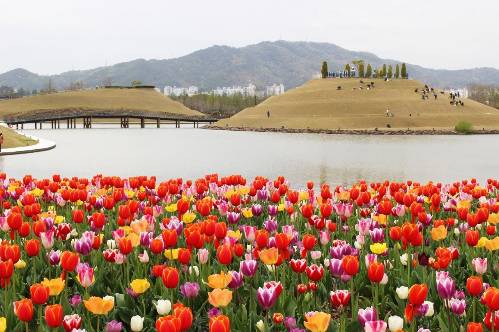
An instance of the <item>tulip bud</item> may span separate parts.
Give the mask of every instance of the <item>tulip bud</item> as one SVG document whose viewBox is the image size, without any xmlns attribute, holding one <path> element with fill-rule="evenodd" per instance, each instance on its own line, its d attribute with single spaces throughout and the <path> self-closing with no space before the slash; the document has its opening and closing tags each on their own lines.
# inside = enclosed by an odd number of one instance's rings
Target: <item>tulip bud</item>
<svg viewBox="0 0 499 332">
<path fill-rule="evenodd" d="M 108 242 L 106 243 L 108 248 L 110 249 L 114 249 L 116 248 L 116 244 L 115 240 L 111 239 L 106 241 Z"/>
<path fill-rule="evenodd" d="M 168 300 L 159 299 L 155 304 L 156 310 L 159 315 L 166 315 L 170 313 L 172 305 L 170 301 Z"/>
<path fill-rule="evenodd" d="M 400 260 L 402 264 L 402 265 L 407 266 L 408 259 L 408 255 L 409 254 L 405 253 L 404 254 L 400 256 Z"/>
<path fill-rule="evenodd" d="M 189 269 L 189 274 L 191 275 L 195 275 L 197 278 L 199 275 L 199 268 L 196 266 L 190 266 Z"/>
<path fill-rule="evenodd" d="M 434 307 L 433 302 L 428 301 L 424 301 L 423 305 L 428 305 L 428 309 L 426 313 L 425 314 L 426 317 L 430 317 L 433 316 L 434 312 Z"/>
<path fill-rule="evenodd" d="M 142 331 L 143 327 L 144 318 L 140 316 L 136 315 L 132 317 L 130 323 L 131 330 L 135 332 L 139 332 Z"/>
</svg>

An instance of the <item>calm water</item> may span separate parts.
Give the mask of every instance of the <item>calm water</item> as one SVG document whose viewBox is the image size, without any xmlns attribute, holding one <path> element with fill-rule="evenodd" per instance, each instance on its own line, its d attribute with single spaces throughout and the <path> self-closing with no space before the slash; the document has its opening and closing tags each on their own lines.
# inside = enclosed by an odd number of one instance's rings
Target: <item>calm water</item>
<svg viewBox="0 0 499 332">
<path fill-rule="evenodd" d="M 227 175 L 239 173 L 249 178 L 260 174 L 271 178 L 284 174 L 295 185 L 302 186 L 308 180 L 338 184 L 349 184 L 359 179 L 378 181 L 386 179 L 426 181 L 431 180 L 447 182 L 473 177 L 483 181 L 490 177 L 499 178 L 499 136 L 362 136 L 262 133 L 219 131 L 186 128 L 102 129 L 24 130 L 29 134 L 54 141 L 58 144 L 54 150 L 26 155 L 0 157 L 0 169 L 10 176 L 20 177 L 27 173 L 37 177 L 50 177 L 54 172 L 67 176 L 77 176 L 88 177 L 98 173 L 123 176 L 142 175 L 156 175 L 160 180 L 173 177 L 196 178 L 208 173 Z"/>
</svg>

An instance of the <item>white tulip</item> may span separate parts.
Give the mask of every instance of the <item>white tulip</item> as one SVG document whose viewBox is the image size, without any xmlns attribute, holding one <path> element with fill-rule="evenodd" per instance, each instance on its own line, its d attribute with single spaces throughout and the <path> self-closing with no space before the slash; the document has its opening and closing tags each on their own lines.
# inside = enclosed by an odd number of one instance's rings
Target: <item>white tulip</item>
<svg viewBox="0 0 499 332">
<path fill-rule="evenodd" d="M 380 284 L 385 285 L 388 283 L 388 276 L 385 272 L 382 279 L 380 282 Z"/>
<path fill-rule="evenodd" d="M 143 327 L 144 318 L 140 316 L 136 315 L 132 317 L 130 323 L 131 330 L 135 332 L 139 332 L 142 331 Z"/>
<path fill-rule="evenodd" d="M 111 239 L 109 240 L 107 240 L 107 247 L 110 249 L 114 249 L 116 248 L 116 244 L 115 240 Z"/>
<path fill-rule="evenodd" d="M 199 275 L 199 270 L 198 266 L 190 266 L 189 269 L 189 274 L 192 275 L 194 274 L 197 278 Z"/>
<path fill-rule="evenodd" d="M 263 321 L 261 320 L 260 320 L 256 323 L 256 327 L 260 332 L 264 332 L 265 330 L 265 325 Z"/>
<path fill-rule="evenodd" d="M 400 299 L 404 300 L 407 299 L 409 291 L 409 288 L 404 286 L 403 286 L 396 288 L 396 293 L 399 298 Z"/>
<path fill-rule="evenodd" d="M 388 318 L 388 322 L 389 330 L 392 332 L 394 332 L 399 331 L 403 329 L 404 320 L 401 317 L 397 316 L 391 316 Z"/>
<path fill-rule="evenodd" d="M 172 305 L 170 301 L 169 300 L 165 300 L 159 299 L 155 304 L 156 310 L 159 315 L 166 315 L 169 313 L 170 313 Z"/>
<path fill-rule="evenodd" d="M 460 232 L 458 228 L 454 228 L 454 234 L 457 236 L 459 236 Z"/>
<path fill-rule="evenodd" d="M 433 302 L 428 301 L 424 301 L 424 304 L 427 304 L 429 306 L 428 310 L 425 315 L 426 317 L 430 317 L 433 316 L 434 312 L 434 307 Z"/>
<path fill-rule="evenodd" d="M 408 261 L 408 255 L 409 254 L 405 253 L 404 254 L 400 256 L 400 260 L 402 264 L 402 265 L 406 266 Z"/>
<path fill-rule="evenodd" d="M 107 295 L 109 296 L 104 296 L 103 299 L 104 300 L 108 301 L 112 301 L 114 307 L 115 299 L 115 297 L 113 296 Z"/>
</svg>

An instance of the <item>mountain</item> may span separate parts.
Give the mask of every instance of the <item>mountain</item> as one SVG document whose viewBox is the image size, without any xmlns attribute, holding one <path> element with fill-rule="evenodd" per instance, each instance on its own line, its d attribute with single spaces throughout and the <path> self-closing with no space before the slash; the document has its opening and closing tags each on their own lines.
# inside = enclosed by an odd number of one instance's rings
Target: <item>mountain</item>
<svg viewBox="0 0 499 332">
<path fill-rule="evenodd" d="M 319 72 L 322 61 L 328 61 L 330 70 L 342 68 L 346 63 L 360 58 L 376 67 L 385 63 L 394 65 L 400 61 L 381 58 L 371 53 L 351 51 L 329 43 L 275 41 L 277 42 L 262 42 L 257 44 L 239 48 L 224 46 L 213 46 L 178 58 L 161 60 L 150 60 L 140 59 L 95 69 L 65 72 L 57 75 L 43 76 L 35 74 L 23 69 L 16 69 L 0 75 L 0 86 L 5 85 L 32 90 L 47 88 L 50 80 L 53 87 L 63 89 L 69 86 L 71 82 L 80 81 L 87 87 L 102 85 L 110 82 L 114 85 L 127 85 L 134 80 L 139 80 L 146 84 L 151 84 L 162 88 L 166 85 L 186 86 L 195 85 L 203 89 L 211 89 L 221 86 L 243 85 L 251 82 L 261 88 L 274 83 L 282 83 L 288 88 L 299 86 L 310 79 Z M 450 70 L 430 69 L 415 65 L 408 64 L 408 72 L 411 77 L 441 88 L 460 88 L 474 83 L 499 85 L 499 70 L 492 68 L 478 68 L 458 70 Z"/>
</svg>

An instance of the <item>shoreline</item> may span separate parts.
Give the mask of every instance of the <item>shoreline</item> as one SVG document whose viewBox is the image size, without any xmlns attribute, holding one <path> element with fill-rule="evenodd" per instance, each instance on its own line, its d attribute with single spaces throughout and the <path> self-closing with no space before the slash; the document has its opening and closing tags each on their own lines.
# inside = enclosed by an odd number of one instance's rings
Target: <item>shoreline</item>
<svg viewBox="0 0 499 332">
<path fill-rule="evenodd" d="M 39 142 L 32 145 L 10 148 L 3 148 L 1 152 L 0 151 L 0 156 L 4 156 L 22 154 L 41 152 L 53 149 L 56 147 L 56 143 L 52 141 L 25 134 L 20 132 L 16 131 L 19 135 L 22 135 L 31 139 Z"/>
<path fill-rule="evenodd" d="M 341 135 L 499 135 L 499 130 L 492 129 L 480 130 L 475 130 L 469 133 L 460 133 L 454 130 L 444 129 L 394 129 L 390 130 L 382 129 L 309 129 L 311 128 L 304 129 L 282 128 L 263 128 L 241 127 L 224 127 L 213 125 L 202 126 L 203 129 L 219 130 L 238 131 L 260 132 L 283 133 L 297 133 L 318 134 Z"/>
</svg>

